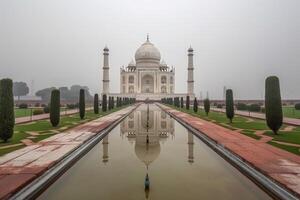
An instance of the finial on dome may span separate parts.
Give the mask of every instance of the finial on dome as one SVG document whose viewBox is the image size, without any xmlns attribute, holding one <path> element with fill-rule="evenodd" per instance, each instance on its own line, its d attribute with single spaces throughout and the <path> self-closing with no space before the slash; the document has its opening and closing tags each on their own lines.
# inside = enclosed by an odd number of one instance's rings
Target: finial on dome
<svg viewBox="0 0 300 200">
<path fill-rule="evenodd" d="M 149 42 L 149 34 L 147 32 L 147 42 Z"/>
</svg>

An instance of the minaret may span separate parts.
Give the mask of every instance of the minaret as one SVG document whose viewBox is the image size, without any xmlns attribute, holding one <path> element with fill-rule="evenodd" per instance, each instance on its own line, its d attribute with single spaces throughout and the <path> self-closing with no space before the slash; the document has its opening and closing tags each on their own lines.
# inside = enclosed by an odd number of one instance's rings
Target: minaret
<svg viewBox="0 0 300 200">
<path fill-rule="evenodd" d="M 189 130 L 188 135 L 188 161 L 189 163 L 193 163 L 194 161 L 194 153 L 193 149 L 194 151 L 193 146 L 194 144 L 193 139 L 193 135 Z"/>
<path fill-rule="evenodd" d="M 194 97 L 194 77 L 193 70 L 194 72 L 193 57 L 193 50 L 191 46 L 188 50 L 188 74 L 187 87 L 187 91 L 188 95 L 192 98 Z"/>
<path fill-rule="evenodd" d="M 109 92 L 109 50 L 107 46 L 103 49 L 104 60 L 103 61 L 103 85 L 102 94 L 108 94 Z"/>
<path fill-rule="evenodd" d="M 109 159 L 108 152 L 108 135 L 106 135 L 103 139 L 103 143 L 102 141 L 103 147 L 103 156 L 102 159 L 103 157 L 102 161 L 105 163 L 108 162 L 108 157 Z"/>
</svg>

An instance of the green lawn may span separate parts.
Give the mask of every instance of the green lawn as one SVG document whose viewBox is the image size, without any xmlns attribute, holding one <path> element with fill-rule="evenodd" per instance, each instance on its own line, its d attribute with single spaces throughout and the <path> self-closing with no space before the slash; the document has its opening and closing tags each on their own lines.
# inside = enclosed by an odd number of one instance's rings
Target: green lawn
<svg viewBox="0 0 300 200">
<path fill-rule="evenodd" d="M 282 131 L 287 125 L 283 125 L 280 130 L 278 135 L 274 135 L 271 131 L 266 124 L 265 120 L 253 119 L 249 120 L 248 118 L 236 115 L 233 120 L 233 123 L 229 123 L 225 113 L 211 111 L 207 117 L 203 109 L 199 109 L 197 113 L 194 113 L 193 109 L 187 110 L 184 107 L 183 109 L 172 106 L 174 108 L 183 112 L 185 112 L 203 119 L 206 120 L 211 121 L 219 125 L 232 130 L 242 129 L 239 133 L 258 140 L 262 137 L 255 134 L 256 131 L 265 131 L 264 134 L 274 138 L 268 143 L 274 146 L 299 155 L 299 147 L 295 147 L 276 143 L 276 141 L 285 142 L 295 144 L 300 144 L 300 127 L 296 127 L 293 131 Z M 284 107 L 284 111 L 286 112 L 286 110 L 291 108 Z"/>
<path fill-rule="evenodd" d="M 94 112 L 92 111 L 88 111 L 87 110 L 84 121 L 80 119 L 79 114 L 77 114 L 66 116 L 61 117 L 59 125 L 56 127 L 52 127 L 52 126 L 48 120 L 41 120 L 30 123 L 16 125 L 14 129 L 14 134 L 12 138 L 6 143 L 0 140 L 0 155 L 3 155 L 10 152 L 20 148 L 24 147 L 24 145 L 16 147 L 3 148 L 7 146 L 15 144 L 19 144 L 21 140 L 26 138 L 29 136 L 28 132 L 36 132 L 40 134 L 35 138 L 31 141 L 37 142 L 39 141 L 47 138 L 58 133 L 74 127 L 80 124 L 96 119 L 100 117 L 116 111 L 119 110 L 125 107 L 120 107 L 122 108 L 115 108 L 112 110 L 108 111 L 104 113 L 100 111 L 99 114 L 94 114 Z"/>
<path fill-rule="evenodd" d="M 284 106 L 283 109 L 283 113 L 285 117 L 293 118 L 297 118 L 300 119 L 300 110 L 296 110 L 294 106 Z"/>
<path fill-rule="evenodd" d="M 15 108 L 15 117 L 18 118 L 19 117 L 30 116 L 31 113 L 31 109 L 25 109 Z"/>
<path fill-rule="evenodd" d="M 33 110 L 36 109 L 42 109 L 44 108 L 29 108 L 25 109 L 15 108 L 15 118 L 29 116 L 31 115 L 31 109 Z M 63 107 L 62 106 L 61 111 L 66 111 L 66 108 Z"/>
</svg>

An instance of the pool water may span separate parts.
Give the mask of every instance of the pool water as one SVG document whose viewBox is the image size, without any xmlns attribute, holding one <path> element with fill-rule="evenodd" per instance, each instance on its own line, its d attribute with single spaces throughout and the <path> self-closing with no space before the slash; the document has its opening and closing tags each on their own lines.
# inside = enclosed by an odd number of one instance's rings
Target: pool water
<svg viewBox="0 0 300 200">
<path fill-rule="evenodd" d="M 271 199 L 267 194 L 190 132 L 154 104 L 144 104 L 140 106 L 117 126 L 100 142 L 44 192 L 38 199 L 92 199 L 115 200 L 125 199 L 134 200 L 148 199 L 157 200 L 171 200 L 182 199 L 187 200 L 198 199 L 220 200 L 235 199 L 240 200 Z M 149 180 L 149 189 L 145 189 L 145 179 L 148 173 Z"/>
</svg>

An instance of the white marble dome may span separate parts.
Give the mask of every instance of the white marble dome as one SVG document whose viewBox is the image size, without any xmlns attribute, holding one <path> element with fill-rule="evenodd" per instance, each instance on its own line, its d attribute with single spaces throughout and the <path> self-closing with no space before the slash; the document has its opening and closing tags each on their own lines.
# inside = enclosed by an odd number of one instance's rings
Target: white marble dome
<svg viewBox="0 0 300 200">
<path fill-rule="evenodd" d="M 137 64 L 142 63 L 154 63 L 160 65 L 161 55 L 158 49 L 147 39 L 147 41 L 139 47 L 135 54 L 135 59 Z"/>
</svg>

